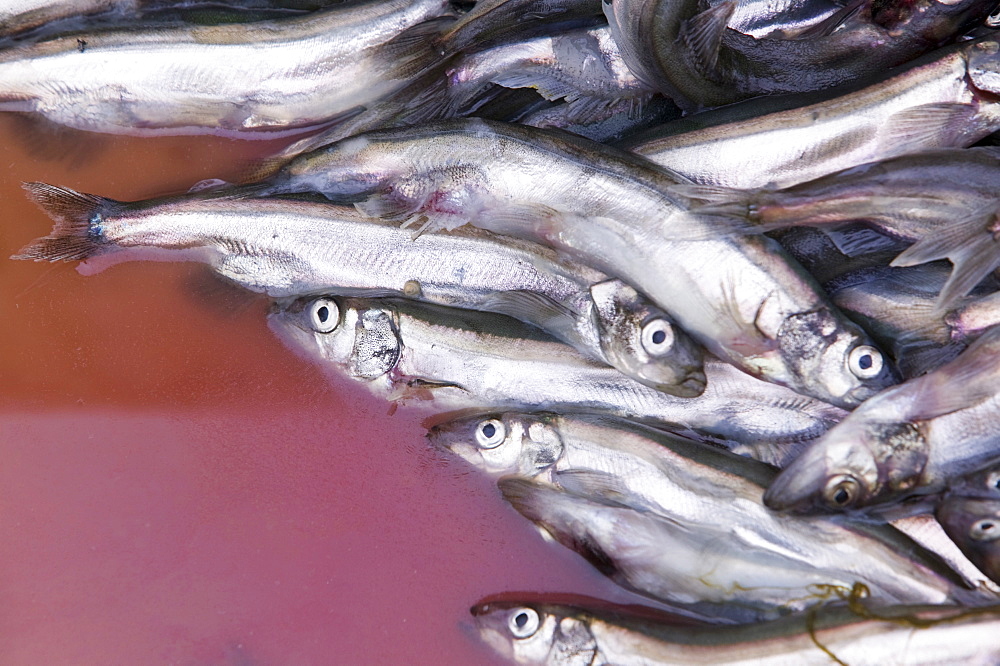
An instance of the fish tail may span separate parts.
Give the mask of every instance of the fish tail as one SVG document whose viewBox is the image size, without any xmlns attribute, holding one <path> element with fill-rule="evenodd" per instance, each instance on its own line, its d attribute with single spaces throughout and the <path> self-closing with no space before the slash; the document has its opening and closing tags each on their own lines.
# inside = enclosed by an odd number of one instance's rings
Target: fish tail
<svg viewBox="0 0 1000 666">
<path fill-rule="evenodd" d="M 10 258 L 23 260 L 48 261 L 82 260 L 104 252 L 110 242 L 104 235 L 104 221 L 107 214 L 120 208 L 120 203 L 110 199 L 75 191 L 71 189 L 38 182 L 29 182 L 22 184 L 29 198 L 47 213 L 56 223 L 49 235 L 32 241 Z"/>
<path fill-rule="evenodd" d="M 941 291 L 936 303 L 936 313 L 943 314 L 953 307 L 957 301 L 966 295 L 991 272 L 1000 265 L 1000 208 L 993 202 L 958 219 L 916 242 L 892 261 L 891 266 L 911 266 L 947 258 L 953 263 L 953 270 Z"/>
</svg>

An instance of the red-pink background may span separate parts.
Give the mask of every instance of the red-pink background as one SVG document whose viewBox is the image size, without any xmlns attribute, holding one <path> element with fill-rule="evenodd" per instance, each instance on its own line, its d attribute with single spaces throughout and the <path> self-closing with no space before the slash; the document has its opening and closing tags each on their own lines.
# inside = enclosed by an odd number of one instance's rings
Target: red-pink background
<svg viewBox="0 0 1000 666">
<path fill-rule="evenodd" d="M 72 133 L 54 136 L 14 116 L 0 115 L 0 632 L 0 661 L 4 664 L 155 664 L 492 663 L 490 652 L 463 630 L 468 607 L 485 595 L 510 591 L 573 592 L 622 601 L 635 601 L 566 550 L 543 542 L 534 529 L 503 503 L 489 480 L 427 448 L 419 414 L 401 409 L 390 417 L 387 404 L 350 381 L 332 385 L 312 366 L 291 353 L 269 332 L 264 319 L 266 304 L 201 293 L 201 268 L 192 264 L 125 263 L 84 278 L 71 263 L 51 265 L 6 259 L 29 241 L 50 231 L 51 221 L 26 199 L 19 183 L 36 179 L 128 201 L 183 190 L 204 177 L 235 178 L 252 159 L 278 147 L 279 143 L 200 137 L 137 139 Z"/>
</svg>

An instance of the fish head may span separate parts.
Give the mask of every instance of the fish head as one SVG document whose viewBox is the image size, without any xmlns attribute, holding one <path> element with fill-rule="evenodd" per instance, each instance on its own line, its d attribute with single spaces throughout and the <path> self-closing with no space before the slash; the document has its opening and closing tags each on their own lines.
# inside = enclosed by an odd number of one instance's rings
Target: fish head
<svg viewBox="0 0 1000 666">
<path fill-rule="evenodd" d="M 348 299 L 324 296 L 297 299 L 289 303 L 276 304 L 268 316 L 269 326 L 286 344 L 308 358 L 334 364 L 349 375 L 358 379 L 374 379 L 384 375 L 394 368 L 400 356 L 402 346 L 393 310 L 380 307 L 367 307 Z"/>
<path fill-rule="evenodd" d="M 968 78 L 977 90 L 1000 95 L 1000 42 L 995 37 L 978 40 L 964 48 L 966 56 Z"/>
<path fill-rule="evenodd" d="M 520 476 L 533 477 L 552 466 L 563 454 L 563 442 L 556 427 L 551 422 L 555 417 L 510 413 L 458 419 L 431 427 L 427 437 L 434 446 L 452 452 L 483 471 L 496 476 L 516 474 Z"/>
<path fill-rule="evenodd" d="M 996 463 L 977 472 L 953 479 L 949 481 L 949 494 L 955 496 L 1000 501 L 1000 463 Z"/>
<path fill-rule="evenodd" d="M 777 340 L 783 362 L 788 367 L 796 382 L 810 387 L 809 395 L 846 409 L 854 408 L 876 393 L 898 382 L 898 377 L 888 358 L 881 352 L 860 328 L 842 317 L 835 316 L 829 308 L 823 308 L 787 317 L 778 332 Z"/>
<path fill-rule="evenodd" d="M 555 663 L 571 666 L 584 666 L 594 663 L 597 651 L 596 640 L 585 621 L 569 615 L 560 615 L 540 605 L 498 601 L 476 605 L 471 610 L 476 628 L 482 640 L 503 656 L 520 664 L 548 664 Z"/>
<path fill-rule="evenodd" d="M 602 350 L 611 364 L 653 388 L 681 397 L 696 397 L 704 391 L 706 382 L 701 348 L 674 323 L 667 315 L 631 286 L 619 280 L 606 280 L 592 286 L 590 290 Z"/>
<path fill-rule="evenodd" d="M 880 470 L 871 433 L 865 427 L 856 427 L 847 418 L 807 448 L 776 477 L 764 494 L 763 502 L 773 510 L 807 513 L 844 511 L 864 506 L 879 489 Z"/>
<path fill-rule="evenodd" d="M 981 499 L 966 497 L 949 493 L 940 503 L 936 511 L 936 517 L 944 530 L 966 556 L 985 574 L 995 582 L 1000 582 L 1000 502 L 994 499 Z"/>
</svg>

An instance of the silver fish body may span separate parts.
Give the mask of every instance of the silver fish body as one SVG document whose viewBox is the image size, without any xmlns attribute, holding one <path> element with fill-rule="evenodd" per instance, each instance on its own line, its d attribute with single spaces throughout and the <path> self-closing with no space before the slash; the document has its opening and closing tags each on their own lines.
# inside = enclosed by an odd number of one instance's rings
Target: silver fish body
<svg viewBox="0 0 1000 666">
<path fill-rule="evenodd" d="M 389 399 L 426 398 L 437 413 L 465 409 L 544 409 L 564 411 L 591 411 L 641 420 L 663 427 L 680 429 L 702 440 L 752 447 L 753 443 L 799 442 L 811 440 L 844 415 L 842 410 L 798 395 L 779 386 L 756 380 L 719 361 L 706 359 L 707 390 L 695 398 L 678 398 L 640 384 L 612 368 L 589 361 L 567 346 L 541 337 L 512 320 L 500 316 L 399 303 L 322 298 L 285 303 L 269 316 L 270 326 L 286 344 L 339 377 L 345 375 L 366 383 L 371 390 Z M 373 348 L 369 342 L 377 339 L 385 343 Z M 327 309 L 321 322 L 317 315 Z"/>
<path fill-rule="evenodd" d="M 799 96 L 781 100 L 754 101 L 694 116 L 628 142 L 628 148 L 698 183 L 746 189 L 765 187 L 786 187 L 861 164 L 924 150 L 968 146 L 1000 128 L 1000 106 L 993 95 L 1000 87 L 998 41 L 986 38 L 939 51 L 916 61 L 884 81 L 858 89 L 831 89 L 817 101 L 803 103 Z"/>
<path fill-rule="evenodd" d="M 449 73 L 451 91 L 462 100 L 470 100 L 491 84 L 512 88 L 533 88 L 547 100 L 565 99 L 572 109 L 564 113 L 565 118 L 585 125 L 608 117 L 608 110 L 625 99 L 638 110 L 656 92 L 637 80 L 625 65 L 607 27 L 572 31 L 501 46 L 465 55 L 459 59 Z"/>
<path fill-rule="evenodd" d="M 839 663 L 860 664 L 872 663 L 926 666 L 958 662 L 983 666 L 995 663 L 1000 656 L 996 633 L 1000 627 L 1000 609 L 985 608 L 971 612 L 959 607 L 898 607 L 868 619 L 845 608 L 825 608 L 815 613 L 795 615 L 766 623 L 737 626 L 695 626 L 669 618 L 636 617 L 614 610 L 591 610 L 573 606 L 507 600 L 477 604 L 470 610 L 481 639 L 513 663 L 552 666 L 630 666 L 718 664 L 754 666 L 829 665 L 834 657 Z"/>
<path fill-rule="evenodd" d="M 579 553 L 618 584 L 644 595 L 711 617 L 734 622 L 757 622 L 804 609 L 838 596 L 849 599 L 855 586 L 877 581 L 871 604 L 876 607 L 890 605 L 899 600 L 939 601 L 968 601 L 979 596 L 968 589 L 943 584 L 944 578 L 926 579 L 927 569 L 909 564 L 902 555 L 888 562 L 866 557 L 858 549 L 842 560 L 843 539 L 851 533 L 844 531 L 837 540 L 824 541 L 827 548 L 818 563 L 800 553 L 800 538 L 790 542 L 780 538 L 760 543 L 761 534 L 747 532 L 745 524 L 717 524 L 668 519 L 629 504 L 630 497 L 613 491 L 603 496 L 565 491 L 537 481 L 507 477 L 497 482 L 504 497 L 517 510 L 561 544 Z M 847 567 L 824 567 L 860 556 Z M 803 530 L 803 537 L 809 542 L 813 530 Z M 902 565 L 902 572 L 893 568 Z"/>
<path fill-rule="evenodd" d="M 175 27 L 137 32 L 122 30 L 78 34 L 0 50 L 0 110 L 35 112 L 56 123 L 92 131 L 132 134 L 281 130 L 319 124 L 365 107 L 399 88 L 439 58 L 428 43 L 441 27 L 435 20 L 449 9 L 446 0 L 394 0 L 336 7 L 302 17 L 263 22 L 202 27 Z"/>
<path fill-rule="evenodd" d="M 465 418 L 432 427 L 427 437 L 435 447 L 449 450 L 492 476 L 527 479 L 596 501 L 613 502 L 683 527 L 672 537 L 684 542 L 686 533 L 692 535 L 686 547 L 702 538 L 696 533 L 726 534 L 726 553 L 747 560 L 746 570 L 734 565 L 727 582 L 714 581 L 736 606 L 756 606 L 761 613 L 785 603 L 795 607 L 810 575 L 849 592 L 857 582 L 867 586 L 872 604 L 938 602 L 946 598 L 965 599 L 975 596 L 950 571 L 893 528 L 854 521 L 780 515 L 768 510 L 761 502 L 762 492 L 776 473 L 769 466 L 704 445 L 611 417 L 505 413 L 481 417 Z M 750 569 L 770 559 L 776 568 L 766 585 L 751 584 Z M 703 590 L 699 599 L 725 602 L 719 590 Z M 577 531 L 567 540 L 606 543 L 606 536 L 584 539 Z M 709 545 L 702 559 L 725 557 Z M 684 583 L 687 588 L 707 583 L 705 576 L 695 576 L 696 581 Z M 704 566 L 722 576 L 723 567 L 713 562 Z M 664 546 L 663 551 L 680 558 L 680 550 Z M 626 524 L 639 524 L 637 519 L 623 518 Z M 608 549 L 608 557 L 614 561 L 618 555 Z M 671 560 L 660 564 L 668 571 Z"/>
<path fill-rule="evenodd" d="M 24 247 L 18 258 L 47 260 L 97 258 L 104 262 L 146 258 L 151 253 L 206 262 L 220 275 L 250 290 L 276 298 L 316 293 L 379 296 L 394 295 L 446 306 L 502 312 L 548 330 L 589 357 L 611 364 L 646 384 L 678 395 L 693 396 L 705 389 L 700 349 L 658 309 L 631 287 L 591 269 L 564 260 L 547 248 L 473 228 L 416 239 L 396 224 L 366 217 L 354 208 L 316 202 L 196 196 L 124 203 L 42 184 L 28 184 L 29 195 L 58 221 L 52 235 Z"/>
<path fill-rule="evenodd" d="M 841 10 L 842 6 L 832 0 L 754 0 L 737 4 L 727 22 L 727 27 L 758 39 L 770 36 L 788 39 L 817 24 Z M 710 4 L 715 6 L 722 3 L 716 0 Z"/>
<path fill-rule="evenodd" d="M 995 423 L 1000 405 L 1000 329 L 991 329 L 955 359 L 928 374 L 907 381 L 872 398 L 809 447 L 775 479 L 765 495 L 765 502 L 773 509 L 803 511 L 841 511 L 889 503 L 911 496 L 942 492 L 950 479 L 983 467 L 1000 458 Z"/>
<path fill-rule="evenodd" d="M 356 136 L 292 161 L 270 181 L 256 186 L 264 192 L 318 191 L 334 199 L 354 200 L 361 209 L 382 218 L 423 222 L 426 227 L 456 227 L 466 223 L 552 246 L 629 283 L 675 317 L 680 326 L 713 353 L 752 374 L 831 403 L 850 408 L 894 381 L 893 372 L 864 333 L 831 306 L 814 282 L 777 244 L 763 237 L 718 232 L 716 218 L 691 216 L 684 210 L 685 200 L 669 193 L 676 180 L 640 158 L 570 135 L 474 119 L 434 123 L 418 128 L 380 131 Z"/>
<path fill-rule="evenodd" d="M 601 18 L 601 0 L 477 0 L 475 6 L 451 26 L 441 39 L 441 48 L 450 53 L 455 53 L 475 47 L 482 48 L 539 35 L 544 32 L 556 31 L 560 28 L 591 27 Z"/>
<path fill-rule="evenodd" d="M 955 267 L 953 276 L 942 286 L 938 308 L 942 310 L 953 306 L 1000 264 L 1000 254 L 996 253 L 995 224 L 1000 205 L 996 193 L 1000 180 L 1000 152 L 993 146 L 965 149 L 943 149 L 896 157 L 841 171 L 781 190 L 735 191 L 711 191 L 705 195 L 711 202 L 703 210 L 749 220 L 765 229 L 799 225 L 821 226 L 863 220 L 890 236 L 915 243 L 894 259 L 893 266 L 909 266 L 945 258 L 950 259 Z"/>
</svg>

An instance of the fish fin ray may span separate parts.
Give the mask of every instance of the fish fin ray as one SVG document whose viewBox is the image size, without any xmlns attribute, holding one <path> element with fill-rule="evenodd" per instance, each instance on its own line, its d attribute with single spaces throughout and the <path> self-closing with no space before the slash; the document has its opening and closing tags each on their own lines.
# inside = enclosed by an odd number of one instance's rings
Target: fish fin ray
<svg viewBox="0 0 1000 666">
<path fill-rule="evenodd" d="M 969 292 L 1000 264 L 1000 248 L 996 235 L 1000 230 L 1000 211 L 995 203 L 990 203 L 955 221 L 936 232 L 919 240 L 896 257 L 890 264 L 895 267 L 911 266 L 946 258 L 952 261 L 953 270 L 942 288 L 936 304 L 937 311 L 943 313 Z"/>
<path fill-rule="evenodd" d="M 441 61 L 443 57 L 435 47 L 436 42 L 446 28 L 451 26 L 456 18 L 452 16 L 440 16 L 423 22 L 410 27 L 379 47 L 380 57 L 386 62 L 402 63 L 406 66 L 399 73 L 400 77 L 413 78 Z"/>
<path fill-rule="evenodd" d="M 726 0 L 684 21 L 678 35 L 678 39 L 683 41 L 694 56 L 704 72 L 713 72 L 716 68 L 723 36 L 727 28 L 727 24 L 737 6 L 736 0 Z"/>
<path fill-rule="evenodd" d="M 492 294 L 483 304 L 483 308 L 510 316 L 522 321 L 535 324 L 563 340 L 574 339 L 579 313 L 563 304 L 542 294 L 523 290 L 512 290 Z"/>
<path fill-rule="evenodd" d="M 95 226 L 92 219 L 120 207 L 119 201 L 79 192 L 71 189 L 38 182 L 29 182 L 22 184 L 29 198 L 56 222 L 50 234 L 31 242 L 10 258 L 15 259 L 41 261 L 57 261 L 82 260 L 107 251 L 109 242 L 99 233 L 100 222 Z"/>
<path fill-rule="evenodd" d="M 891 116 L 886 123 L 889 129 L 882 142 L 884 147 L 894 155 L 916 152 L 953 143 L 952 139 L 971 121 L 976 111 L 972 104 L 961 103 L 929 103 L 907 109 Z"/>
<path fill-rule="evenodd" d="M 917 394 L 913 400 L 907 418 L 911 421 L 924 421 L 969 408 L 996 396 L 1000 388 L 996 372 L 982 372 L 985 365 L 1000 365 L 1000 327 L 994 327 L 979 338 L 954 360 L 937 371 L 921 378 Z"/>
</svg>

